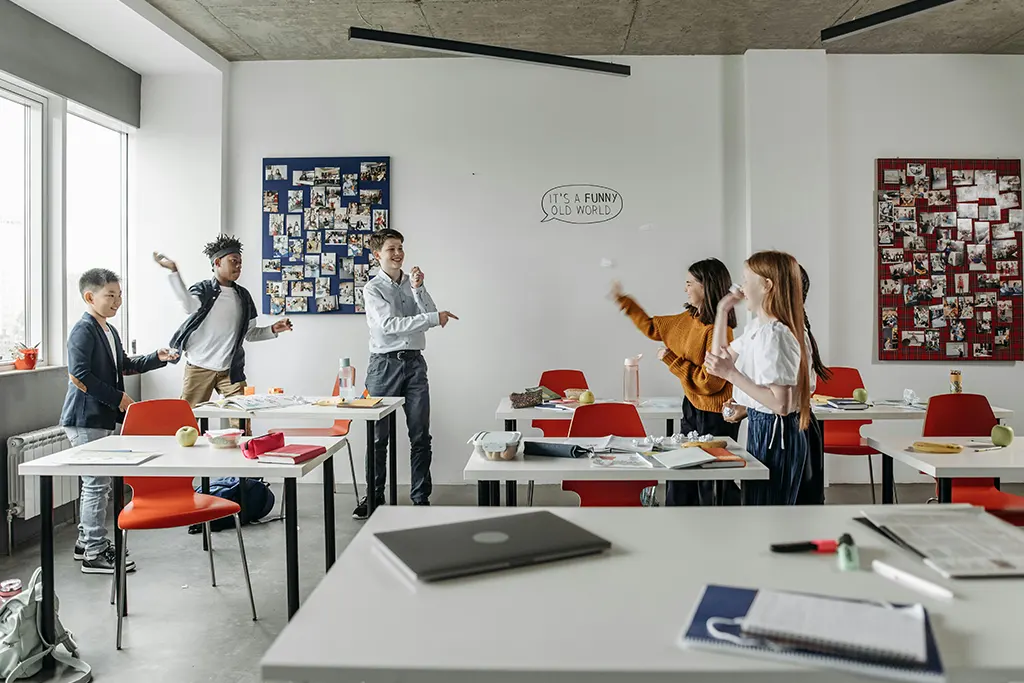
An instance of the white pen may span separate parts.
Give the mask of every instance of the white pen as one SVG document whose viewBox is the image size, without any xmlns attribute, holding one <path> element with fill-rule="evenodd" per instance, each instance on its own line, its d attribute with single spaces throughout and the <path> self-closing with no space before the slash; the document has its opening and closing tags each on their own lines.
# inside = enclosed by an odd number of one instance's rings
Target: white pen
<svg viewBox="0 0 1024 683">
<path fill-rule="evenodd" d="M 940 599 L 949 600 L 954 599 L 954 594 L 946 588 L 877 560 L 872 560 L 872 567 L 873 571 L 883 577 L 906 586 L 923 594 Z"/>
</svg>

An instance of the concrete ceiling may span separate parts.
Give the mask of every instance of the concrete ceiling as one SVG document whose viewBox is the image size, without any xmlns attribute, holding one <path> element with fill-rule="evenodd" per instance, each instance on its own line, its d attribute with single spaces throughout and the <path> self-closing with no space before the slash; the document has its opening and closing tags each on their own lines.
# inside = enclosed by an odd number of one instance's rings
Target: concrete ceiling
<svg viewBox="0 0 1024 683">
<path fill-rule="evenodd" d="M 822 28 L 897 5 L 906 0 L 148 0 L 151 4 L 229 60 L 298 60 L 429 56 L 433 53 L 388 48 L 347 40 L 348 26 L 369 26 L 394 31 L 571 55 L 649 55 L 740 54 L 749 49 L 795 49 L 820 48 L 819 33 Z M 959 0 L 919 15 L 829 44 L 828 51 L 839 53 L 979 53 L 1024 54 L 1024 0 Z"/>
</svg>

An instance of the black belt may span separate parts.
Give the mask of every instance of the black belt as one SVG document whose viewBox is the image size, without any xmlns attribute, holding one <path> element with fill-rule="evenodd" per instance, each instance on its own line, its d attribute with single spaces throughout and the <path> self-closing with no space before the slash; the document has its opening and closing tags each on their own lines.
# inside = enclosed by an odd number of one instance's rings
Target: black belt
<svg viewBox="0 0 1024 683">
<path fill-rule="evenodd" d="M 393 359 L 403 360 L 420 357 L 422 354 L 420 350 L 404 350 L 400 351 L 395 351 L 391 352 L 374 354 L 380 356 Z"/>
</svg>

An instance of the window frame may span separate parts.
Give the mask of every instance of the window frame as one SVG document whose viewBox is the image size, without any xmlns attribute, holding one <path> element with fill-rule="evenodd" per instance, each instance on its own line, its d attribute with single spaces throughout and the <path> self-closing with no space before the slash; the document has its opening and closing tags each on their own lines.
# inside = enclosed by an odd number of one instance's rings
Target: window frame
<svg viewBox="0 0 1024 683">
<path fill-rule="evenodd" d="M 6 78 L 0 73 L 0 97 L 26 107 L 26 129 L 27 133 L 25 162 L 25 219 L 24 223 L 25 323 L 26 343 L 36 340 L 39 345 L 41 363 L 45 363 L 49 349 L 45 336 L 47 308 L 43 296 L 34 296 L 44 292 L 43 284 L 46 276 L 46 240 L 48 212 L 46 202 L 48 191 L 46 160 L 49 148 L 49 129 L 47 125 L 49 110 L 49 101 L 47 97 L 24 87 L 17 80 Z M 14 357 L 7 357 L 9 350 L 0 348 L 0 371 L 14 369 Z"/>
<path fill-rule="evenodd" d="M 128 264 L 129 243 L 128 228 L 128 154 L 129 137 L 136 130 L 131 126 L 109 116 L 73 101 L 67 99 L 67 117 L 75 116 L 118 133 L 120 137 L 120 173 L 119 186 L 121 190 L 120 211 L 120 225 L 121 251 L 119 265 L 119 275 L 123 292 L 119 330 L 125 345 L 125 352 L 131 356 L 135 352 L 130 331 L 130 278 Z M 66 240 L 67 222 L 65 218 L 63 228 Z M 61 267 L 66 270 L 66 253 Z M 65 186 L 68 181 L 65 173 Z M 66 284 L 64 290 L 66 296 L 67 289 Z"/>
</svg>

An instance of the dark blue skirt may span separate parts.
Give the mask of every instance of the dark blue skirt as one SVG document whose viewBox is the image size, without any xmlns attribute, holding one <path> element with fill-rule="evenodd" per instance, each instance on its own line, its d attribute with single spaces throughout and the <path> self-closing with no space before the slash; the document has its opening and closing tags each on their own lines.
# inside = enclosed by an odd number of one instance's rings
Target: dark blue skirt
<svg viewBox="0 0 1024 683">
<path fill-rule="evenodd" d="M 807 433 L 800 429 L 798 411 L 786 416 L 779 416 L 750 409 L 748 414 L 747 450 L 771 472 L 769 480 L 744 482 L 744 505 L 795 505 L 800 488 L 808 455 Z"/>
</svg>

